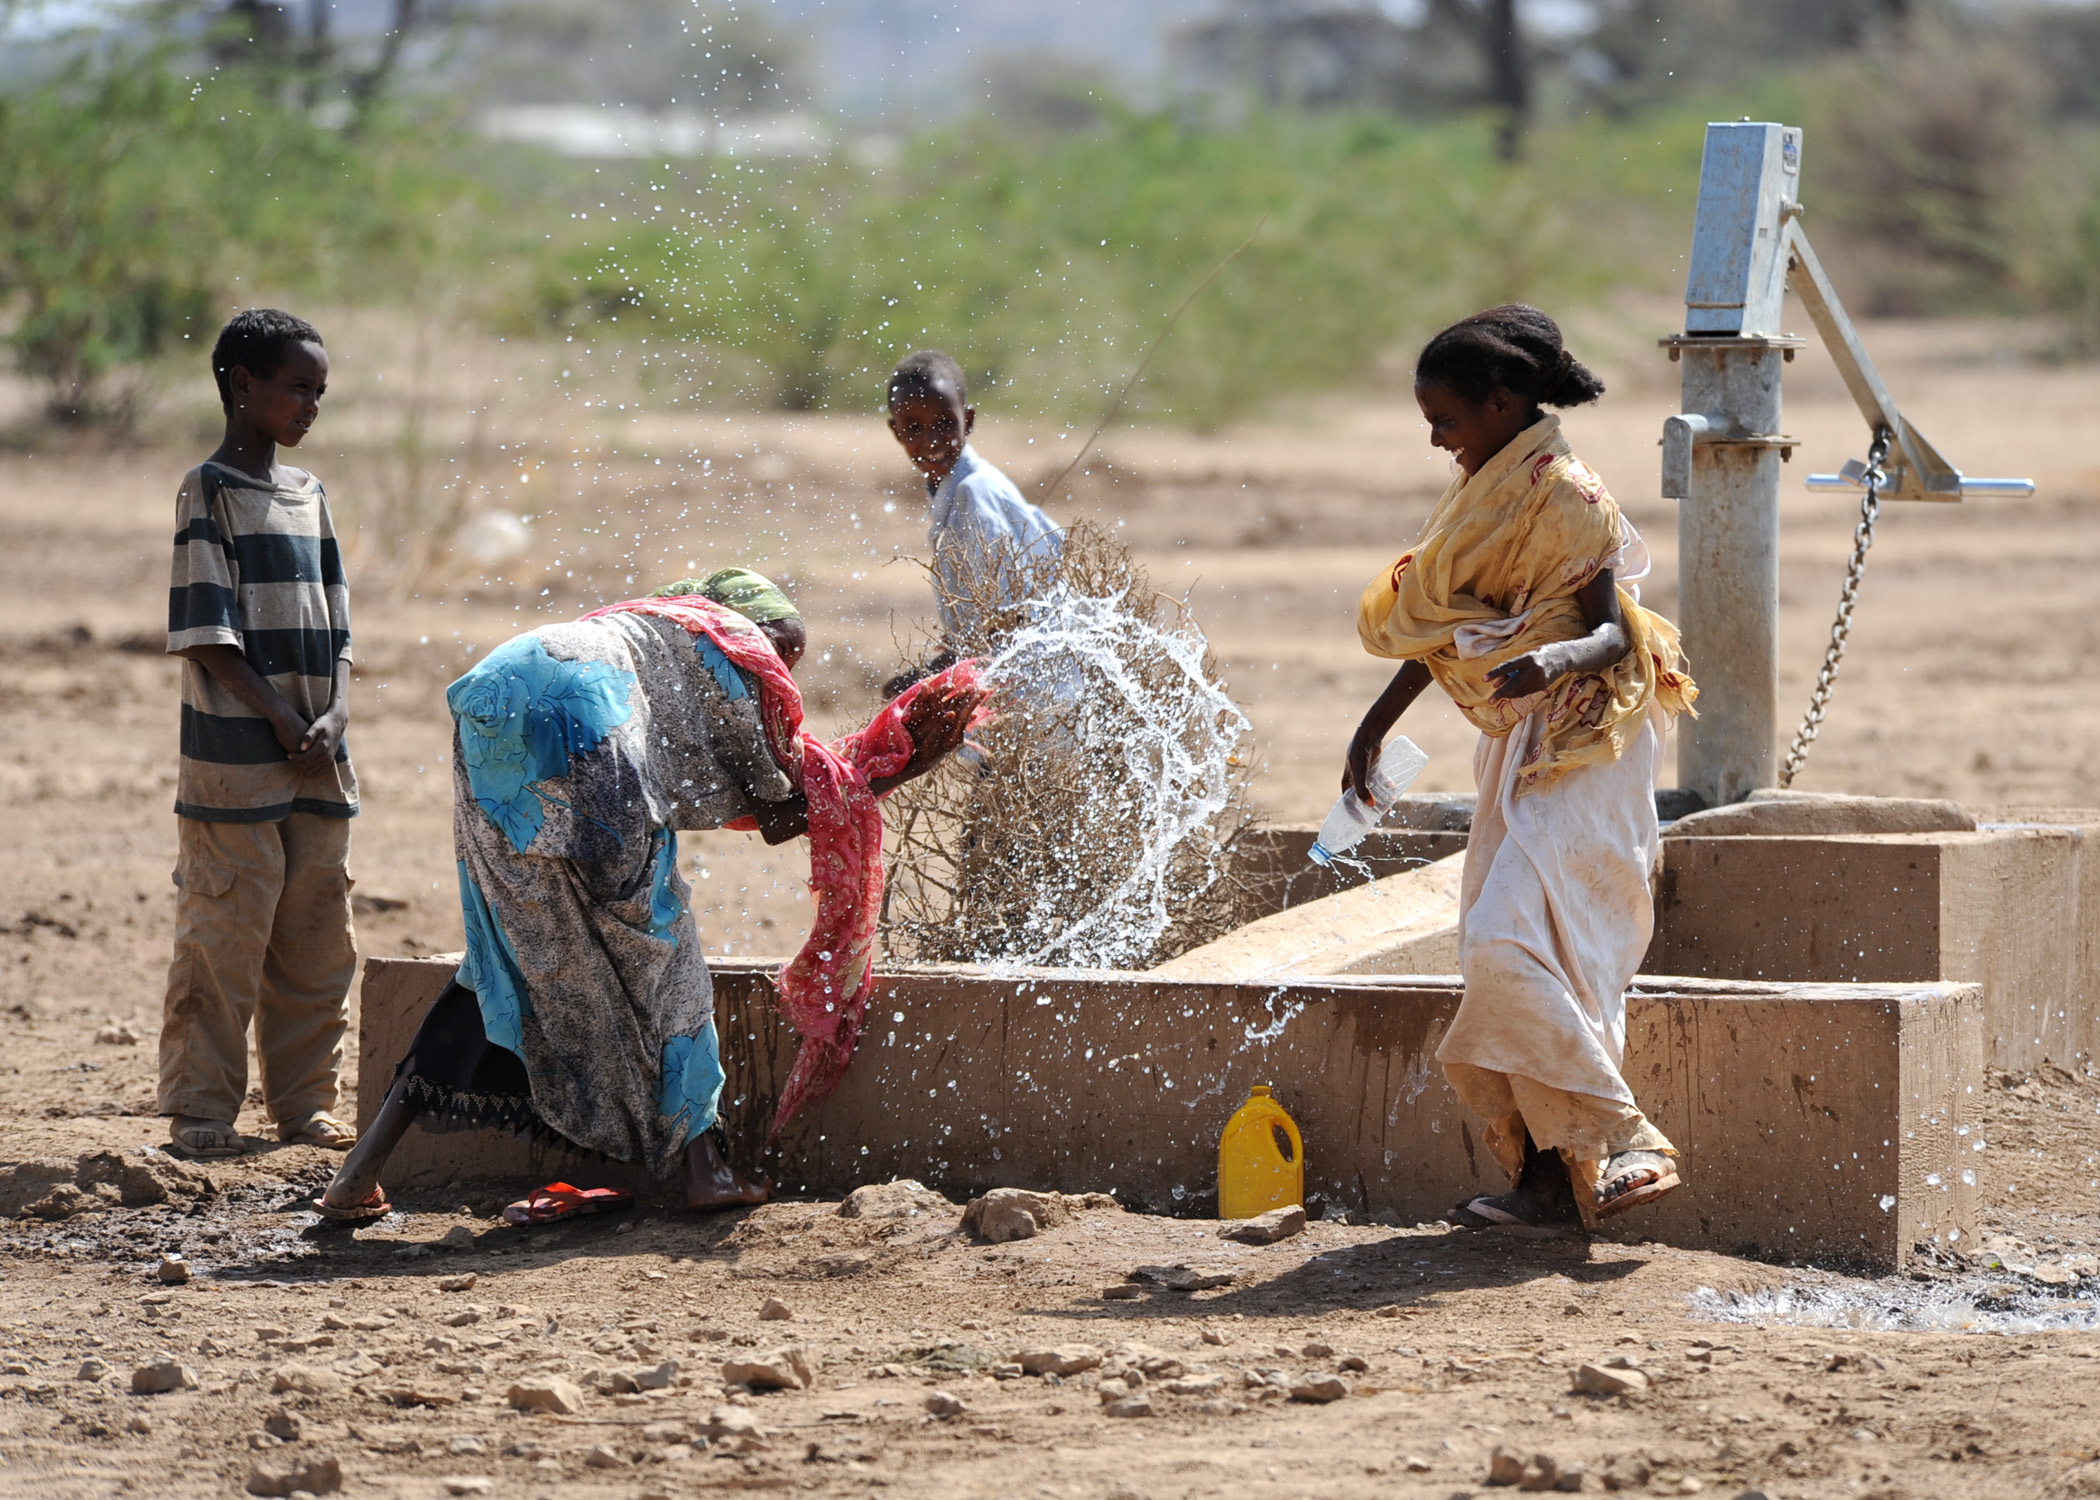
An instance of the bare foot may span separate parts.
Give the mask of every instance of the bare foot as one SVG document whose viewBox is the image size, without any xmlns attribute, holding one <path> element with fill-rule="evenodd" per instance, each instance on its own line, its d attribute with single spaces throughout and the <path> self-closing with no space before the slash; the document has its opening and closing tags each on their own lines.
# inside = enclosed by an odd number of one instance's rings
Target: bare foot
<svg viewBox="0 0 2100 1500">
<path fill-rule="evenodd" d="M 687 1151 L 687 1207 L 693 1211 L 706 1212 L 763 1203 L 771 1199 L 770 1181 L 763 1176 L 750 1178 L 737 1171 L 723 1156 L 719 1134 L 712 1128 L 689 1143 Z"/>
</svg>

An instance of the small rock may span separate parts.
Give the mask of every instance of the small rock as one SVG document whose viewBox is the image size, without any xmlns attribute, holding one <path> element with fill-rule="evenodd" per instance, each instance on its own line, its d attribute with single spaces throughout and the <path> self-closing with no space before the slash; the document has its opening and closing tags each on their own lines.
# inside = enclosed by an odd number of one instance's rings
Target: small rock
<svg viewBox="0 0 2100 1500">
<path fill-rule="evenodd" d="M 581 1411 L 584 1403 L 583 1392 L 574 1382 L 557 1375 L 538 1375 L 524 1378 L 509 1387 L 505 1397 L 509 1405 L 523 1411 L 545 1411 L 561 1415 L 572 1415 Z"/>
<path fill-rule="evenodd" d="M 1526 1466 L 1525 1461 L 1521 1456 L 1497 1445 L 1490 1455 L 1487 1483 L 1494 1486 L 1512 1487 L 1518 1484 L 1522 1477 Z"/>
<path fill-rule="evenodd" d="M 946 1418 L 958 1415 L 965 1410 L 965 1404 L 961 1399 L 946 1391 L 935 1390 L 928 1393 L 924 1400 L 925 1409 L 932 1415 L 938 1418 Z"/>
<path fill-rule="evenodd" d="M 1056 1195 L 1011 1188 L 998 1188 L 966 1204 L 961 1225 L 987 1243 L 1002 1243 L 1033 1237 L 1064 1222 L 1066 1214 Z"/>
<path fill-rule="evenodd" d="M 1219 1229 L 1218 1237 L 1243 1243 L 1258 1245 L 1272 1244 L 1302 1232 L 1308 1223 L 1303 1205 L 1290 1205 L 1244 1220 L 1228 1223 Z"/>
<path fill-rule="evenodd" d="M 264 1429 L 268 1434 L 283 1442 L 299 1441 L 303 1434 L 303 1424 L 299 1416 L 288 1409 L 281 1408 L 265 1418 Z"/>
<path fill-rule="evenodd" d="M 125 1425 L 125 1429 L 133 1434 L 148 1435 L 154 1430 L 150 1419 L 142 1414 L 138 1414 L 131 1417 Z"/>
<path fill-rule="evenodd" d="M 1296 1381 L 1289 1387 L 1292 1400 L 1316 1403 L 1326 1403 L 1345 1398 L 1349 1393 L 1349 1387 L 1339 1376 L 1328 1374 L 1307 1374 Z"/>
<path fill-rule="evenodd" d="M 1104 1415 L 1119 1418 L 1141 1418 L 1156 1415 L 1153 1405 L 1147 1393 L 1139 1391 L 1108 1401 L 1103 1408 Z"/>
<path fill-rule="evenodd" d="M 485 1445 L 479 1437 L 471 1434 L 460 1434 L 452 1437 L 447 1446 L 447 1451 L 454 1456 L 483 1456 L 486 1451 Z"/>
<path fill-rule="evenodd" d="M 436 1284 L 438 1289 L 443 1292 L 461 1292 L 470 1290 L 478 1283 L 478 1273 L 468 1272 L 439 1278 Z"/>
<path fill-rule="evenodd" d="M 1430 1461 L 1415 1455 L 1408 1455 L 1403 1458 L 1402 1463 L 1407 1472 L 1418 1474 L 1432 1472 L 1433 1466 Z"/>
<path fill-rule="evenodd" d="M 712 1407 L 700 1434 L 712 1444 L 728 1442 L 740 1448 L 763 1444 L 764 1432 L 755 1415 L 747 1408 L 725 1404 Z"/>
<path fill-rule="evenodd" d="M 86 1381 L 99 1381 L 111 1373 L 111 1366 L 99 1357 L 89 1356 L 82 1361 L 76 1373 L 76 1379 Z"/>
<path fill-rule="evenodd" d="M 1631 1368 L 1613 1368 L 1584 1362 L 1576 1371 L 1572 1387 L 1577 1393 L 1604 1395 L 1625 1395 L 1643 1393 L 1648 1388 L 1648 1379 L 1640 1370 Z"/>
<path fill-rule="evenodd" d="M 135 1369 L 131 1379 L 131 1389 L 134 1394 L 158 1394 L 181 1390 L 194 1390 L 199 1384 L 195 1369 L 175 1360 L 171 1355 L 160 1354 L 152 1361 Z"/>
<path fill-rule="evenodd" d="M 1225 1342 L 1224 1337 L 1214 1329 L 1204 1328 L 1200 1334 L 1201 1340 L 1204 1344 L 1212 1346 L 1222 1346 Z"/>
<path fill-rule="evenodd" d="M 1396 1319 L 1406 1315 L 1407 1309 L 1398 1304 L 1388 1304 L 1380 1307 L 1374 1311 L 1374 1316 L 1387 1319 Z"/>
<path fill-rule="evenodd" d="M 794 1316 L 792 1309 L 783 1301 L 776 1297 L 768 1297 L 761 1306 L 759 1316 L 762 1321 L 781 1321 L 792 1320 Z"/>
<path fill-rule="evenodd" d="M 1193 1292 L 1213 1289 L 1231 1285 L 1236 1279 L 1236 1272 L 1203 1273 L 1181 1264 L 1171 1265 L 1150 1265 L 1137 1267 L 1131 1274 L 1133 1281 L 1153 1283 L 1176 1292 Z"/>
<path fill-rule="evenodd" d="M 1226 1382 L 1221 1374 L 1212 1373 L 1203 1375 L 1185 1376 L 1167 1380 L 1162 1388 L 1169 1394 L 1188 1396 L 1214 1394 L 1223 1389 Z"/>
<path fill-rule="evenodd" d="M 586 1456 L 584 1461 L 587 1467 L 595 1469 L 608 1469 L 625 1466 L 625 1461 L 611 1446 L 601 1443 L 591 1448 Z"/>
<path fill-rule="evenodd" d="M 813 1382 L 813 1374 L 807 1351 L 798 1345 L 774 1351 L 751 1359 L 724 1361 L 720 1368 L 724 1384 L 742 1384 L 755 1390 L 808 1388 Z"/>
<path fill-rule="evenodd" d="M 113 1019 L 95 1031 L 93 1039 L 96 1044 L 126 1046 L 137 1045 L 142 1039 L 142 1035 L 133 1022 Z"/>
<path fill-rule="evenodd" d="M 295 1463 L 258 1463 L 251 1471 L 246 1483 L 247 1492 L 259 1496 L 287 1497 L 301 1490 L 314 1496 L 333 1493 L 342 1489 L 343 1477 L 339 1461 L 333 1456 L 318 1456 Z"/>
<path fill-rule="evenodd" d="M 1144 1290 L 1143 1284 L 1135 1282 L 1125 1282 L 1104 1287 L 1100 1295 L 1105 1300 L 1136 1300 L 1142 1297 Z"/>
<path fill-rule="evenodd" d="M 447 1493 L 454 1496 L 483 1495 L 493 1493 L 494 1480 L 481 1476 L 450 1476 L 442 1479 L 441 1483 Z"/>
<path fill-rule="evenodd" d="M 626 1372 L 633 1388 L 638 1391 L 668 1389 L 675 1384 L 678 1376 L 679 1366 L 675 1360 L 666 1360 L 656 1366 L 639 1368 Z"/>
<path fill-rule="evenodd" d="M 447 1231 L 437 1243 L 441 1248 L 457 1250 L 472 1249 L 476 1243 L 473 1231 L 465 1225 L 456 1225 Z"/>
<path fill-rule="evenodd" d="M 1101 1366 L 1102 1358 L 1099 1350 L 1089 1345 L 1072 1343 L 1022 1351 L 1017 1357 L 1024 1372 L 1033 1375 L 1053 1374 L 1063 1378 Z"/>
<path fill-rule="evenodd" d="M 157 1273 L 159 1281 L 167 1285 L 180 1285 L 188 1283 L 192 1276 L 192 1270 L 185 1257 L 179 1253 L 170 1252 L 162 1254 Z"/>
<path fill-rule="evenodd" d="M 445 1326 L 456 1327 L 470 1326 L 481 1321 L 485 1311 L 478 1305 L 470 1304 L 465 1307 L 441 1317 L 439 1321 Z"/>
<path fill-rule="evenodd" d="M 1367 1372 L 1369 1368 L 1367 1360 L 1361 1356 L 1352 1354 L 1342 1357 L 1338 1362 L 1338 1369 L 1347 1372 Z"/>
<path fill-rule="evenodd" d="M 1304 1344 L 1299 1352 L 1302 1357 L 1310 1359 L 1318 1359 L 1330 1357 L 1334 1354 L 1333 1348 L 1325 1342 L 1314 1340 Z"/>
<path fill-rule="evenodd" d="M 841 1217 L 881 1220 L 904 1218 L 941 1211 L 953 1211 L 945 1198 L 913 1179 L 898 1179 L 885 1184 L 869 1184 L 856 1189 L 841 1202 L 838 1212 Z"/>
</svg>

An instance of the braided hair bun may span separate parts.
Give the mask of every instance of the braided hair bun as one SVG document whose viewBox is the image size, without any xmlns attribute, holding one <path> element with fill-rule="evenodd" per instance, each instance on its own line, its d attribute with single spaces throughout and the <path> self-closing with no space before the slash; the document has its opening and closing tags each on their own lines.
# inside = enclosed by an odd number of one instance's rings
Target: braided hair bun
<svg viewBox="0 0 2100 1500">
<path fill-rule="evenodd" d="M 1537 404 L 1564 407 L 1594 402 L 1606 390 L 1602 381 L 1564 347 L 1561 328 L 1549 314 L 1524 304 L 1506 304 L 1474 314 L 1437 333 L 1422 350 L 1415 371 L 1416 384 L 1444 385 L 1469 402 L 1479 403 L 1501 388 Z"/>
</svg>

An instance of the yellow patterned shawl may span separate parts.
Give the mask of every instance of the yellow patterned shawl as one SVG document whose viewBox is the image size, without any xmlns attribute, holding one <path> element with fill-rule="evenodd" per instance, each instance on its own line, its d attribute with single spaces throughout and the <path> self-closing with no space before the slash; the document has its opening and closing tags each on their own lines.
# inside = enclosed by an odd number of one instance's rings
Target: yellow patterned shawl
<svg viewBox="0 0 2100 1500">
<path fill-rule="evenodd" d="M 1697 690 L 1686 673 L 1677 628 L 1620 589 L 1619 598 L 1633 649 L 1603 674 L 1570 675 L 1533 697 L 1497 702 L 1490 669 L 1519 655 L 1585 633 L 1575 594 L 1621 547 L 1621 512 L 1595 473 L 1572 454 L 1557 417 L 1547 416 L 1511 441 L 1473 476 L 1459 476 L 1440 499 L 1417 542 L 1365 590 L 1359 606 L 1359 633 L 1368 652 L 1385 658 L 1422 660 L 1462 713 L 1489 736 L 1502 736 L 1543 708 L 1547 730 L 1520 773 L 1516 793 L 1537 790 L 1580 765 L 1615 761 L 1638 732 L 1653 702 L 1672 715 L 1691 710 Z"/>
</svg>

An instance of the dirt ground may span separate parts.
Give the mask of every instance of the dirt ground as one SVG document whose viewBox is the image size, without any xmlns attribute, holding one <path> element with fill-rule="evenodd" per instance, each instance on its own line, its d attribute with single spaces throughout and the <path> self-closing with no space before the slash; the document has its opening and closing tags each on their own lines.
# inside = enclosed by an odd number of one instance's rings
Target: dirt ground
<svg viewBox="0 0 2100 1500">
<path fill-rule="evenodd" d="M 1093 1212 L 1036 1240 L 984 1247 L 955 1231 L 952 1207 L 876 1222 L 799 1202 L 704 1222 L 652 1215 L 526 1235 L 492 1220 L 514 1184 L 466 1184 L 353 1237 L 295 1212 L 328 1171 L 319 1152 L 274 1146 L 254 1106 L 249 1158 L 182 1169 L 135 1152 L 155 1140 L 153 1047 L 173 909 L 175 669 L 160 653 L 170 502 L 181 473 L 210 443 L 164 438 L 111 451 L 47 442 L 0 453 L 0 1038 L 0 1203 L 83 1210 L 0 1222 L 0 1494 L 236 1494 L 254 1465 L 335 1456 L 349 1493 L 550 1495 L 575 1486 L 622 1497 L 726 1487 L 1092 1497 L 1279 1493 L 1445 1495 L 1481 1490 L 1495 1446 L 1587 1466 L 1586 1486 L 1795 1496 L 2100 1495 L 2093 1331 L 1929 1332 L 1722 1322 L 1698 1289 L 1777 1296 L 1838 1288 L 1860 1305 L 1943 1290 L 2007 1327 L 2096 1323 L 2100 1101 L 2082 1065 L 1988 1090 L 1995 1186 L 1984 1250 L 1881 1284 L 1669 1250 L 1325 1223 L 1267 1250 L 1226 1247 L 1208 1223 Z M 610 351 L 484 343 L 413 359 L 415 341 L 381 318 L 327 321 L 336 391 L 303 458 L 327 481 L 351 548 L 359 660 L 350 741 L 365 795 L 353 859 L 362 950 L 424 954 L 458 947 L 443 686 L 512 631 L 732 560 L 783 575 L 812 622 L 804 682 L 822 727 L 852 728 L 926 606 L 923 500 L 889 439 L 871 419 L 712 412 L 633 382 Z M 1888 507 L 1836 703 L 1802 786 L 1956 797 L 1975 807 L 2100 805 L 2097 588 L 2100 368 L 2045 360 L 2046 328 L 1892 323 L 1866 333 L 1905 411 L 1962 467 L 2039 479 L 2035 500 Z M 1355 595 L 1410 537 L 1446 475 L 1399 391 L 1320 401 L 1216 435 L 1121 430 L 1053 511 L 1115 527 L 1169 592 L 1187 594 L 1254 726 L 1261 806 L 1276 819 L 1315 819 L 1332 798 L 1341 744 L 1386 674 L 1354 642 Z M 1795 483 L 1861 452 L 1865 432 L 1814 350 L 1789 371 L 1787 429 L 1803 437 L 1783 500 L 1783 706 L 1804 704 L 1837 593 L 1854 506 Z M 1656 498 L 1656 439 L 1677 373 L 1652 346 L 1672 310 L 1631 304 L 1584 320 L 1573 339 L 1613 388 L 1568 426 L 1657 553 L 1649 603 L 1675 608 L 1673 505 Z M 684 846 L 709 952 L 787 953 L 807 915 L 798 850 L 715 833 Z M 1151 1420 L 1106 1417 L 1094 1369 L 1059 1383 L 983 1373 L 1028 1349 L 1071 1343 L 1155 1350 Z M 531 519 L 524 555 L 486 564 L 408 540 L 455 510 L 510 509 Z M 1081 434 L 985 413 L 978 447 L 1027 483 L 1053 473 Z M 720 1364 L 794 1343 L 811 1351 L 815 1386 L 785 1395 L 723 1395 Z M 1427 699 L 1402 727 L 1431 753 L 1422 789 L 1469 786 L 1471 730 Z M 1234 1270 L 1229 1288 L 1101 1301 L 1139 1263 Z M 504 1394 L 523 1372 L 564 1373 L 587 1392 L 575 1416 L 514 1414 Z M 1569 1370 L 1622 1353 L 1654 1376 L 1645 1396 L 1572 1396 Z M 1294 1401 L 1257 1370 L 1339 1373 L 1353 1393 L 1332 1405 Z M 193 1369 L 198 1389 L 133 1397 L 131 1371 L 160 1350 Z M 742 1405 L 768 1433 L 691 1445 L 717 1407 Z M 614 1371 L 679 1364 L 668 1388 L 619 1394 Z M 339 1389 L 271 1393 L 286 1365 L 321 1368 Z M 157 1256 L 182 1248 L 196 1280 L 162 1290 Z M 304 1427 L 289 1445 L 259 1436 L 281 1407 Z M 205 420 L 178 390 L 167 433 Z M 960 1415 L 929 1415 L 929 1388 L 961 1398 Z M 402 1255 L 461 1230 L 471 1246 Z M 115 1020 L 138 1041 L 94 1041 Z M 795 1317 L 761 1322 L 770 1295 Z"/>
</svg>

